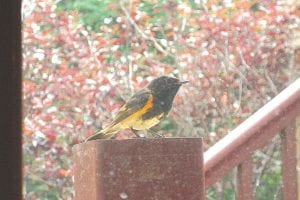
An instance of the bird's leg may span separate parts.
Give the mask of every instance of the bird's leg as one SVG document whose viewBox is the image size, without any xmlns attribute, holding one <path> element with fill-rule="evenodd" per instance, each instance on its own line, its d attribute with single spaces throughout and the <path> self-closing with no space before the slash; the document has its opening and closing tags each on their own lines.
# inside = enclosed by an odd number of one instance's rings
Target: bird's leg
<svg viewBox="0 0 300 200">
<path fill-rule="evenodd" d="M 134 135 L 139 138 L 142 137 L 138 134 L 138 130 L 136 130 L 132 128 L 131 127 L 131 131 L 135 134 Z"/>
<path fill-rule="evenodd" d="M 147 130 L 149 131 L 147 132 L 152 133 L 150 134 L 154 137 L 160 138 L 163 138 L 164 136 L 158 133 L 157 130 L 156 130 L 152 128 L 151 128 Z"/>
</svg>

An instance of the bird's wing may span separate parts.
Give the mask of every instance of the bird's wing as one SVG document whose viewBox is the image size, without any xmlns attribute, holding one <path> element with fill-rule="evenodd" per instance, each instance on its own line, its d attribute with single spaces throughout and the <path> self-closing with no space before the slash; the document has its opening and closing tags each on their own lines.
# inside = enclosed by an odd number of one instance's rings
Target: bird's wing
<svg viewBox="0 0 300 200">
<path fill-rule="evenodd" d="M 141 90 L 135 94 L 127 101 L 125 105 L 123 105 L 112 122 L 111 126 L 112 125 L 113 126 L 117 124 L 123 120 L 127 118 L 133 114 L 137 112 L 143 108 L 151 97 L 152 95 L 149 89 L 144 89 L 142 90 Z"/>
</svg>

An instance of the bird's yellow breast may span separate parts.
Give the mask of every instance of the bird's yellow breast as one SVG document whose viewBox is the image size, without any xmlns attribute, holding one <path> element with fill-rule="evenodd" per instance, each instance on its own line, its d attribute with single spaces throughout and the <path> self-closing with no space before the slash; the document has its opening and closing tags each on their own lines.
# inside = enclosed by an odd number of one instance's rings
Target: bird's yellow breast
<svg viewBox="0 0 300 200">
<path fill-rule="evenodd" d="M 153 118 L 145 120 L 140 120 L 142 119 L 135 121 L 137 122 L 133 123 L 131 127 L 136 130 L 143 130 L 148 129 L 158 124 L 163 116 L 163 113 L 161 113 L 161 114 Z"/>
<path fill-rule="evenodd" d="M 136 130 L 145 130 L 150 128 L 158 124 L 163 116 L 164 114 L 165 113 L 161 113 L 161 114 L 153 118 L 149 119 L 143 120 L 141 116 L 132 116 L 123 121 L 120 125 L 122 126 L 120 127 L 124 129 L 127 128 L 132 128 Z"/>
</svg>

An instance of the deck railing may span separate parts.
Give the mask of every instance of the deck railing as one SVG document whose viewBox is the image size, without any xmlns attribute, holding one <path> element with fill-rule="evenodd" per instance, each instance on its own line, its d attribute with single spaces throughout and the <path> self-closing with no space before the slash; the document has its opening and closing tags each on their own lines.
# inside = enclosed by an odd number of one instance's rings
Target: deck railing
<svg viewBox="0 0 300 200">
<path fill-rule="evenodd" d="M 252 177 L 253 172 L 251 155 L 257 150 L 265 146 L 271 142 L 273 137 L 278 134 L 281 134 L 282 175 L 283 195 L 285 200 L 297 200 L 297 176 L 296 137 L 295 120 L 300 114 L 300 79 L 298 79 L 241 124 L 204 153 L 205 184 L 207 188 L 226 175 L 229 171 L 235 167 L 238 169 L 237 182 L 237 200 L 249 200 L 253 199 L 254 194 L 253 190 Z"/>
</svg>

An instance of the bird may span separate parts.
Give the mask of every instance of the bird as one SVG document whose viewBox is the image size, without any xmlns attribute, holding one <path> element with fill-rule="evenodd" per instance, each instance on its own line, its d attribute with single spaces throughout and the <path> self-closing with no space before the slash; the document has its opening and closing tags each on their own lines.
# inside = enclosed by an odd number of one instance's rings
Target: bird
<svg viewBox="0 0 300 200">
<path fill-rule="evenodd" d="M 86 142 L 91 140 L 102 139 L 109 139 L 115 137 L 120 130 L 126 129 L 130 129 L 138 136 L 136 132 L 140 130 L 148 130 L 152 127 L 156 125 L 166 117 L 171 110 L 174 98 L 178 91 L 180 87 L 189 81 L 182 81 L 177 78 L 164 75 L 154 79 L 143 89 L 137 92 L 122 106 L 118 112 L 115 117 L 109 125 L 103 129 L 98 131 L 94 134 L 86 139 Z"/>
</svg>

